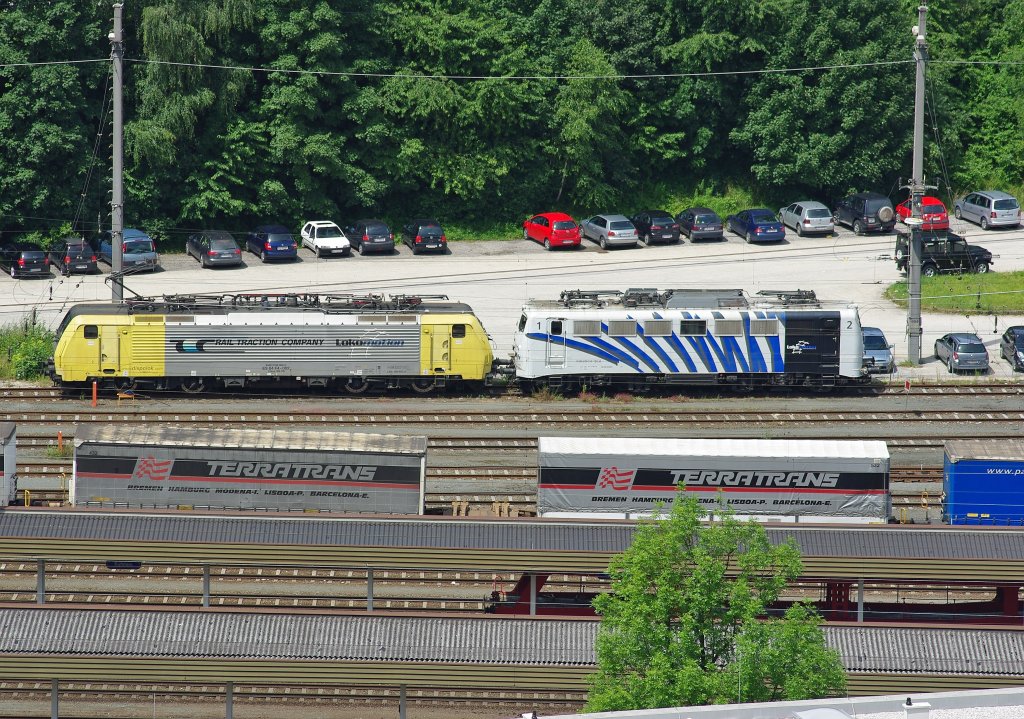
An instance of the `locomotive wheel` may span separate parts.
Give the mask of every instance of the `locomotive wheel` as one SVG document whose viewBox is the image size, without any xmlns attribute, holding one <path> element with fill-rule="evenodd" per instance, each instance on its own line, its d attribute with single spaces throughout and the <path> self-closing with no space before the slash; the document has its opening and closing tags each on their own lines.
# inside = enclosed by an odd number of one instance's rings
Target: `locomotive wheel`
<svg viewBox="0 0 1024 719">
<path fill-rule="evenodd" d="M 136 378 L 130 377 L 119 377 L 113 380 L 113 387 L 118 391 L 126 391 L 133 390 L 137 384 Z"/>
<path fill-rule="evenodd" d="M 203 392 L 205 389 L 205 383 L 202 377 L 193 377 L 182 379 L 180 386 L 183 392 L 191 394 L 197 394 Z"/>
<path fill-rule="evenodd" d="M 351 394 L 363 394 L 368 390 L 370 385 L 365 378 L 359 377 L 351 377 L 346 381 L 344 386 L 347 392 Z"/>
<path fill-rule="evenodd" d="M 413 391 L 419 394 L 428 394 L 436 389 L 436 381 L 433 377 L 416 378 L 411 382 L 410 386 Z"/>
</svg>

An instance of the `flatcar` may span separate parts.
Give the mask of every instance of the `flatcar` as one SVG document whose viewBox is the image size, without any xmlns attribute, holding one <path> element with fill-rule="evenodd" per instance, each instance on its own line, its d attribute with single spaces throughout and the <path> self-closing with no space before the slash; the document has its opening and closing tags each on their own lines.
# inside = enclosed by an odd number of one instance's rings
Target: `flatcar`
<svg viewBox="0 0 1024 719">
<path fill-rule="evenodd" d="M 469 305 L 451 302 L 444 296 L 383 296 L 382 295 L 264 295 L 170 296 L 132 299 L 118 304 L 78 304 L 68 311 L 57 328 L 54 354 L 48 369 L 56 385 L 67 387 L 98 385 L 121 390 L 139 387 L 197 392 L 272 384 L 317 387 L 357 394 L 376 389 L 408 389 L 421 394 L 463 383 L 482 383 L 492 370 L 494 356 L 489 337 Z"/>
<path fill-rule="evenodd" d="M 739 391 L 758 386 L 798 386 L 824 392 L 837 386 L 869 381 L 863 362 L 863 341 L 858 309 L 853 306 L 824 308 L 811 291 L 767 292 L 750 298 L 740 290 L 677 290 L 634 289 L 623 291 L 565 291 L 557 301 L 529 301 L 525 306 L 514 337 L 513 363 L 515 376 L 524 390 L 541 385 L 571 392 L 583 387 L 614 387 L 637 392 L 661 385 L 727 385 Z"/>
</svg>

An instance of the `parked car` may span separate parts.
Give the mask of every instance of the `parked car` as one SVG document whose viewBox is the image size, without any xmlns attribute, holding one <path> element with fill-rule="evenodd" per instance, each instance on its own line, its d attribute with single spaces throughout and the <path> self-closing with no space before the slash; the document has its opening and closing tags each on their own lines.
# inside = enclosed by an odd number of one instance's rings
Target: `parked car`
<svg viewBox="0 0 1024 719">
<path fill-rule="evenodd" d="M 893 347 L 887 340 L 881 329 L 874 327 L 862 327 L 864 351 L 864 364 L 869 373 L 885 373 L 890 374 L 896 370 L 895 357 L 893 351 Z"/>
<path fill-rule="evenodd" d="M 234 266 L 242 264 L 241 249 L 231 234 L 222 230 L 205 230 L 189 236 L 186 243 L 186 253 L 195 257 L 204 268 L 219 266 Z"/>
<path fill-rule="evenodd" d="M 148 264 L 154 272 L 161 264 L 154 240 L 143 231 L 133 228 L 125 228 L 122 233 L 122 269 L 139 265 Z M 112 266 L 113 262 L 112 256 L 113 252 L 111 240 L 112 233 L 108 230 L 99 234 L 94 243 L 99 259 Z"/>
<path fill-rule="evenodd" d="M 319 257 L 334 255 L 348 256 L 351 252 L 350 242 L 343 231 L 334 222 L 323 220 L 308 221 L 300 231 L 302 245 L 310 249 Z"/>
<path fill-rule="evenodd" d="M 922 264 L 921 273 L 925 276 L 934 276 L 940 273 L 957 272 L 966 272 L 987 273 L 991 268 L 993 254 L 982 246 L 969 244 L 957 234 L 947 231 L 922 233 Z M 908 271 L 909 259 L 909 232 L 897 232 L 895 255 L 897 269 L 902 272 Z"/>
<path fill-rule="evenodd" d="M 1020 206 L 1017 199 L 1008 193 L 992 190 L 986 190 L 968 194 L 965 198 L 954 202 L 954 214 L 957 219 L 965 219 L 979 224 L 982 229 L 986 230 L 992 227 L 1017 227 L 1020 223 Z"/>
<path fill-rule="evenodd" d="M 12 278 L 23 277 L 50 277 L 49 266 L 50 262 L 45 252 L 37 246 L 27 243 L 15 241 L 9 241 L 0 246 L 0 268 L 7 272 Z"/>
<path fill-rule="evenodd" d="M 386 223 L 378 219 L 364 219 L 356 221 L 353 225 L 346 227 L 345 232 L 354 250 L 357 250 L 362 255 L 372 252 L 392 254 L 395 249 L 394 235 Z"/>
<path fill-rule="evenodd" d="M 785 230 L 782 224 L 771 210 L 764 208 L 756 208 L 741 211 L 736 214 L 727 216 L 726 226 L 729 231 L 744 237 L 745 241 L 749 243 L 754 242 L 781 241 L 785 239 Z"/>
<path fill-rule="evenodd" d="M 1014 371 L 1024 370 L 1024 326 L 1018 325 L 1008 327 L 1002 335 L 1000 345 L 1000 353 L 1002 357 L 1008 361 Z"/>
<path fill-rule="evenodd" d="M 83 239 L 79 237 L 68 237 L 54 244 L 48 253 L 48 257 L 52 266 L 63 275 L 68 276 L 74 273 L 85 274 L 90 274 L 98 271 L 97 256 L 92 247 Z"/>
<path fill-rule="evenodd" d="M 891 202 L 888 197 L 874 192 L 860 192 L 852 195 L 840 201 L 836 206 L 834 214 L 835 222 L 850 227 L 858 236 L 868 232 L 891 232 L 895 225 L 895 211 Z"/>
<path fill-rule="evenodd" d="M 581 243 L 581 234 L 579 226 L 570 215 L 559 212 L 549 212 L 536 215 L 523 222 L 523 238 L 541 243 L 548 251 L 557 247 L 579 247 Z"/>
<path fill-rule="evenodd" d="M 441 224 L 436 220 L 428 218 L 420 218 L 411 220 L 402 227 L 402 241 L 409 246 L 415 256 L 425 251 L 433 250 L 443 254 L 447 247 L 447 239 Z"/>
<path fill-rule="evenodd" d="M 982 340 L 976 335 L 972 333 L 948 333 L 935 342 L 935 354 L 938 360 L 946 364 L 949 372 L 955 373 L 961 370 L 972 370 L 986 372 L 989 368 L 989 356 Z"/>
<path fill-rule="evenodd" d="M 668 244 L 678 242 L 680 238 L 680 226 L 668 212 L 661 210 L 647 210 L 634 215 L 630 219 L 641 239 L 648 245 L 660 242 Z"/>
<path fill-rule="evenodd" d="M 262 225 L 257 227 L 246 236 L 245 246 L 248 251 L 259 256 L 260 260 L 265 263 L 271 260 L 297 260 L 297 244 L 293 236 L 287 228 L 281 225 Z"/>
<path fill-rule="evenodd" d="M 948 230 L 950 226 L 948 213 L 943 203 L 937 198 L 930 196 L 922 196 L 921 218 L 923 222 L 920 228 L 925 231 L 942 230 Z M 912 200 L 908 199 L 895 207 L 899 220 L 903 221 L 912 216 Z"/>
<path fill-rule="evenodd" d="M 609 247 L 628 246 L 636 247 L 639 239 L 636 229 L 624 215 L 609 214 L 607 215 L 597 215 L 583 221 L 580 226 L 581 237 L 597 242 L 603 250 Z"/>
<path fill-rule="evenodd" d="M 801 237 L 805 234 L 818 233 L 830 234 L 834 232 L 834 226 L 832 213 L 824 204 L 813 201 L 799 201 L 779 210 L 779 217 L 783 225 L 793 228 L 797 235 Z"/>
<path fill-rule="evenodd" d="M 691 207 L 684 210 L 675 217 L 680 226 L 680 232 L 688 237 L 692 241 L 709 239 L 724 240 L 723 222 L 719 215 L 709 208 L 703 207 Z"/>
</svg>

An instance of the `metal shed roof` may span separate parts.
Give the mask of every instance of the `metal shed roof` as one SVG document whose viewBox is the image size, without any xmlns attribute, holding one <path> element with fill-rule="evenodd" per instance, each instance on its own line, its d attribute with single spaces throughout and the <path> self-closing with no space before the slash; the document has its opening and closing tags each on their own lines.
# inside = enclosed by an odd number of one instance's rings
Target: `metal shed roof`
<svg viewBox="0 0 1024 719">
<path fill-rule="evenodd" d="M 427 438 L 423 436 L 341 432 L 317 430 L 218 428 L 202 429 L 187 429 L 148 424 L 125 427 L 104 424 L 92 425 L 87 424 L 77 427 L 75 439 L 75 447 L 88 443 L 153 446 L 158 445 L 174 447 L 234 448 L 280 450 L 333 451 L 422 455 L 426 452 Z"/>
<path fill-rule="evenodd" d="M 1 608 L 0 617 L 0 654 L 35 654 L 254 659 L 457 663 L 546 666 L 594 666 L 594 643 L 599 623 L 586 621 L 513 619 L 492 617 L 422 617 L 283 614 L 29 608 Z M 1024 631 L 1002 629 L 844 626 L 825 626 L 826 643 L 839 651 L 845 669 L 854 673 L 1024 675 Z"/>
<path fill-rule="evenodd" d="M 884 441 L 798 440 L 678 438 L 610 438 L 576 437 L 539 437 L 539 453 L 599 455 L 632 454 L 658 456 L 761 457 L 796 458 L 854 458 L 889 459 L 889 453 Z"/>
<path fill-rule="evenodd" d="M 1024 461 L 1024 440 L 1009 438 L 1002 438 L 998 439 L 964 440 L 945 440 L 945 454 L 953 462 L 964 460 Z"/>
</svg>

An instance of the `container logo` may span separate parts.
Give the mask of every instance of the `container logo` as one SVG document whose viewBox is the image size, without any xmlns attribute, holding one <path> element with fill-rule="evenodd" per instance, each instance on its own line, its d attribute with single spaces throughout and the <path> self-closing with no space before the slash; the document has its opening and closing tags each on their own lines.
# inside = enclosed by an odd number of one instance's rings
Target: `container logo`
<svg viewBox="0 0 1024 719">
<path fill-rule="evenodd" d="M 602 469 L 600 473 L 597 487 L 600 489 L 612 489 L 618 491 L 624 491 L 630 488 L 634 480 L 637 470 L 620 470 L 616 467 L 607 467 Z"/>
<path fill-rule="evenodd" d="M 138 459 L 130 480 L 136 481 L 147 480 L 156 482 L 167 480 L 170 476 L 173 463 L 173 459 L 167 460 L 157 460 L 154 456 L 151 455 Z"/>
</svg>

